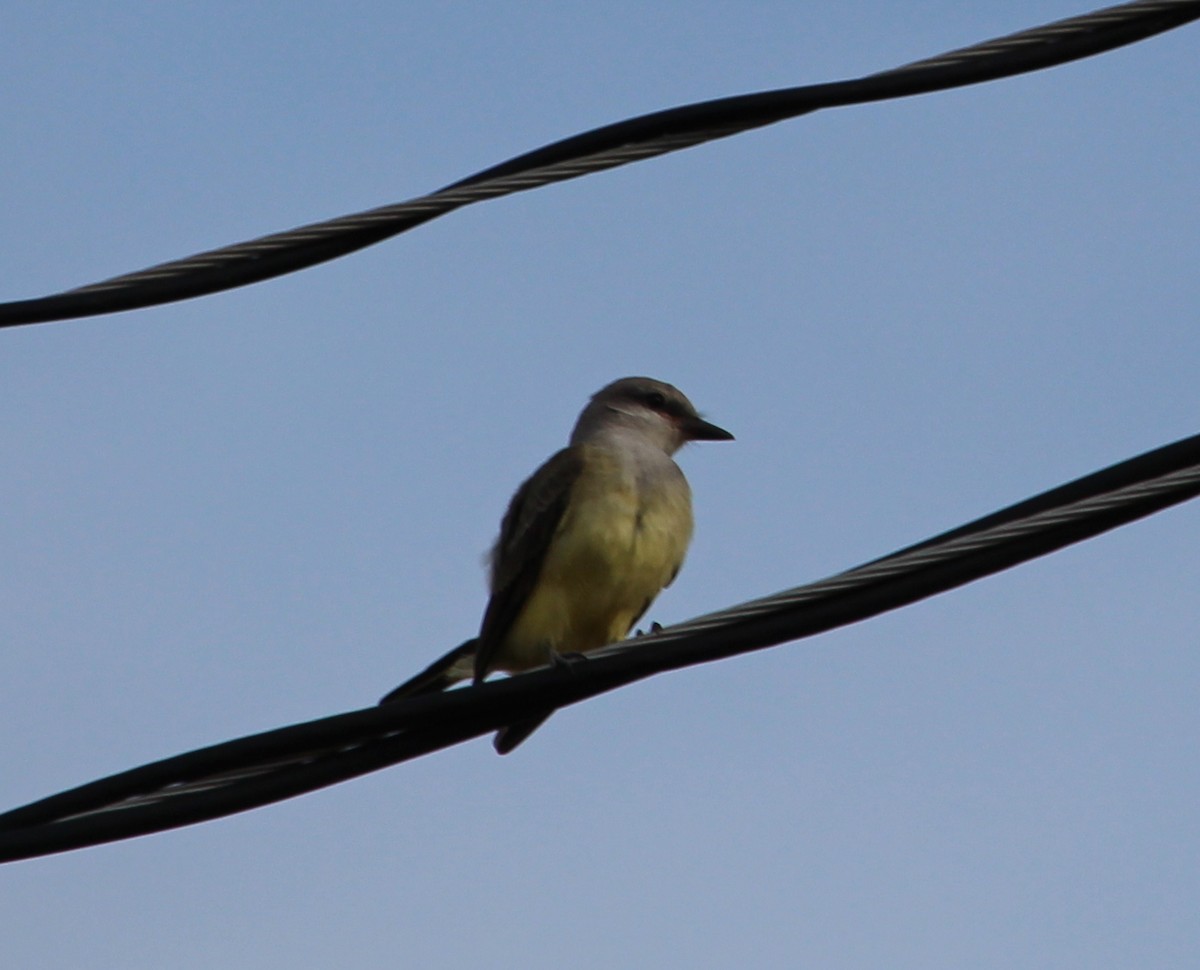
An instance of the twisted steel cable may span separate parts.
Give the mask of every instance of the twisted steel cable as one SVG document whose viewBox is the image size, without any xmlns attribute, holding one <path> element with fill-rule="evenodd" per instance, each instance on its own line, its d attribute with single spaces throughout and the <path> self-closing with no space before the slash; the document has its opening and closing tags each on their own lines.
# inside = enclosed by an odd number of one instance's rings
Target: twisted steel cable
<svg viewBox="0 0 1200 970">
<path fill-rule="evenodd" d="M 858 79 L 784 89 L 719 99 L 657 112 L 585 132 L 522 155 L 412 200 L 305 226 L 187 257 L 49 296 L 0 304 L 0 328 L 111 313 L 181 300 L 266 280 L 340 257 L 413 228 L 463 206 L 609 169 L 830 107 L 864 103 L 944 90 L 1050 67 L 1129 44 L 1200 18 L 1200 0 L 1137 0 L 987 41 Z"/>
<path fill-rule="evenodd" d="M 1200 434 L 1097 472 L 915 545 L 828 578 L 723 610 L 606 649 L 567 669 L 545 668 L 507 679 L 332 716 L 212 746 L 101 779 L 0 815 L 0 861 L 11 861 L 154 832 L 232 814 L 356 777 L 487 733 L 535 713 L 566 706 L 665 671 L 737 655 L 820 633 L 898 608 L 1075 543 L 1200 495 Z"/>
</svg>

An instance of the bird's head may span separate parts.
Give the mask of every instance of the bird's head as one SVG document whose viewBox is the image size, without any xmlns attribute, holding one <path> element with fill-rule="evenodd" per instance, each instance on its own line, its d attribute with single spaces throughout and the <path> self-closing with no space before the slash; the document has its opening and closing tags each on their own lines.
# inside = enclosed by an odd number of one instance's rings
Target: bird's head
<svg viewBox="0 0 1200 970">
<path fill-rule="evenodd" d="M 687 397 L 673 385 L 647 377 L 628 377 L 614 381 L 597 392 L 580 415 L 571 439 L 573 445 L 610 429 L 636 433 L 659 446 L 668 454 L 672 454 L 689 441 L 706 440 L 733 440 L 732 434 L 702 418 Z"/>
</svg>

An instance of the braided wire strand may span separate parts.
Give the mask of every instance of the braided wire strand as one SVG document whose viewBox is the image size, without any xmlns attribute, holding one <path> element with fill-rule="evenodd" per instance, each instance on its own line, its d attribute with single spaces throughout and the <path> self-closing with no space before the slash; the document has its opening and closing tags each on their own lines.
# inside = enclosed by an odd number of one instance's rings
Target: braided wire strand
<svg viewBox="0 0 1200 970">
<path fill-rule="evenodd" d="M 534 713 L 573 704 L 658 673 L 750 652 L 852 623 L 964 584 L 1200 495 L 1200 439 L 1198 435 L 1081 479 L 935 538 L 827 578 L 685 622 L 591 655 L 586 664 L 567 672 L 551 667 L 499 681 L 320 719 L 194 751 L 93 782 L 0 815 L 0 862 L 139 835 L 226 815 L 336 783 L 447 747 Z M 1115 474 L 1129 480 L 1068 501 L 1057 497 Z M 1057 503 L 1018 514 L 1012 511 L 1043 500 Z M 832 617 L 821 612 L 838 606 Z"/>
<path fill-rule="evenodd" d="M 279 232 L 164 263 L 41 298 L 0 303 L 0 327 L 82 317 L 162 304 L 258 282 L 325 262 L 392 237 L 466 205 L 559 182 L 672 152 L 828 107 L 869 102 L 952 88 L 1053 66 L 1133 42 L 1200 18 L 1200 0 L 1135 0 L 966 47 L 857 79 L 737 96 L 656 112 L 574 136 L 525 154 L 414 199 Z"/>
</svg>

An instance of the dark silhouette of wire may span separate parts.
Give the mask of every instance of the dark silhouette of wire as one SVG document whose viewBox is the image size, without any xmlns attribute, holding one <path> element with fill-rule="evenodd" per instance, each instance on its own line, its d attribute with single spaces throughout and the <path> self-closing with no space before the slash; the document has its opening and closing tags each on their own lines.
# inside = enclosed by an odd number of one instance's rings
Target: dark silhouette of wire
<svg viewBox="0 0 1200 970">
<path fill-rule="evenodd" d="M 656 112 L 589 131 L 522 155 L 454 183 L 438 191 L 403 202 L 243 242 L 49 296 L 0 304 L 0 328 L 111 313 L 191 298 L 273 278 L 354 252 L 466 205 L 612 168 L 830 107 L 884 100 L 949 89 L 1050 67 L 1129 44 L 1200 18 L 1200 0 L 1138 0 L 1006 36 L 858 79 L 730 97 Z"/>
<path fill-rule="evenodd" d="M 415 697 L 262 733 L 187 753 L 89 783 L 0 815 L 0 862 L 28 858 L 169 829 L 258 807 L 424 755 L 551 709 L 563 707 L 662 672 L 737 655 L 828 631 L 917 601 L 1046 554 L 1200 495 L 1200 434 L 1099 471 L 925 541 L 831 577 L 689 621 L 654 634 L 612 646 L 568 668 L 547 668 L 479 686 Z"/>
</svg>

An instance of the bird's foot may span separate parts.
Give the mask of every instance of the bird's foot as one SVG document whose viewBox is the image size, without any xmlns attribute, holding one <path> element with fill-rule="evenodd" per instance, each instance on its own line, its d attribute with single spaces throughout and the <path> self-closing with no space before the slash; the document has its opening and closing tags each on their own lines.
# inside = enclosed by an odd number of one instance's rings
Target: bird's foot
<svg viewBox="0 0 1200 970">
<path fill-rule="evenodd" d="M 658 633 L 663 629 L 662 625 L 656 621 L 651 623 L 648 631 L 642 631 L 641 629 L 637 629 L 634 634 L 635 638 Z"/>
<path fill-rule="evenodd" d="M 550 651 L 550 663 L 553 668 L 563 670 L 573 671 L 577 665 L 587 659 L 584 653 L 578 652 L 559 653 L 555 651 Z"/>
</svg>

